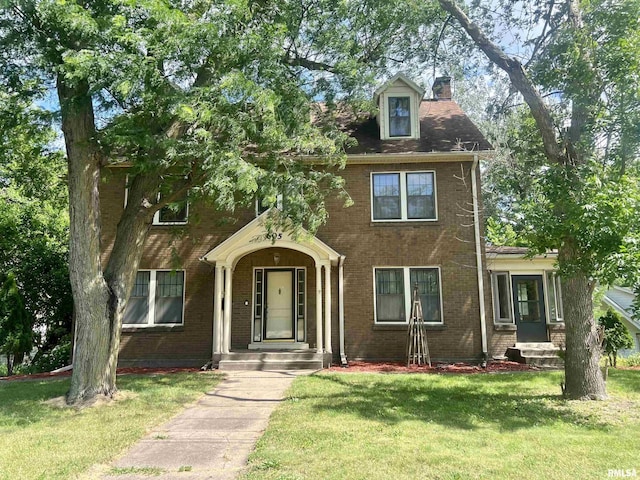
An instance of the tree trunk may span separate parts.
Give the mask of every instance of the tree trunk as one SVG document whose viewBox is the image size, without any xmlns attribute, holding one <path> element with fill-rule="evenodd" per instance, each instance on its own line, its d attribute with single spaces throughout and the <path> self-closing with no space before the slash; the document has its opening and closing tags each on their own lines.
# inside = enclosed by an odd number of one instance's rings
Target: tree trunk
<svg viewBox="0 0 640 480">
<path fill-rule="evenodd" d="M 566 338 L 565 367 L 565 396 L 570 399 L 587 400 L 602 400 L 607 398 L 606 387 L 599 365 L 601 353 L 601 347 L 594 317 L 592 296 L 594 284 L 583 272 L 575 272 L 562 278 L 563 302 L 565 318 Z M 559 260 L 561 265 L 575 254 L 571 247 L 563 246 L 559 252 Z"/>
<path fill-rule="evenodd" d="M 8 352 L 6 356 L 7 364 L 7 376 L 12 376 L 13 374 L 13 365 L 11 359 L 11 354 L 9 353 Z"/>
<path fill-rule="evenodd" d="M 129 296 L 136 277 L 143 251 L 144 245 L 154 214 L 157 208 L 156 202 L 160 179 L 159 175 L 153 173 L 137 174 L 128 188 L 128 202 L 118 225 L 114 245 L 105 270 L 105 277 L 111 290 L 110 309 L 110 316 L 111 331 L 108 364 L 108 382 L 115 391 L 116 371 L 118 359 L 122 323 Z"/>
<path fill-rule="evenodd" d="M 100 217 L 99 202 L 100 160 L 94 145 L 95 126 L 91 96 L 87 82 L 68 83 L 66 79 L 59 76 L 57 86 L 62 116 L 62 129 L 64 134 L 68 161 L 68 179 L 70 214 L 69 270 L 76 318 L 76 346 L 70 390 L 67 395 L 67 404 L 78 404 L 101 394 L 112 395 L 114 391 L 104 367 L 108 363 L 110 331 L 109 290 L 103 276 L 100 258 Z"/>
</svg>

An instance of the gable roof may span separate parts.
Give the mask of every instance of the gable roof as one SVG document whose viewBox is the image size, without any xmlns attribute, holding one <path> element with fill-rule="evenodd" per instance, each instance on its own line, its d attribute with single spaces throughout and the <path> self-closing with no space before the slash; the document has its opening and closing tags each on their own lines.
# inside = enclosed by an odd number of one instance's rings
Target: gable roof
<svg viewBox="0 0 640 480">
<path fill-rule="evenodd" d="M 380 94 L 384 92 L 388 88 L 396 83 L 401 82 L 405 84 L 412 89 L 418 94 L 420 99 L 422 99 L 424 95 L 426 90 L 422 88 L 403 73 L 398 73 L 395 75 L 382 85 L 374 92 L 374 98 L 376 101 Z"/>
<path fill-rule="evenodd" d="M 235 268 L 235 264 L 244 256 L 255 251 L 272 247 L 286 248 L 304 253 L 313 258 L 316 263 L 326 261 L 336 266 L 341 255 L 303 228 L 299 239 L 295 239 L 287 232 L 280 232 L 274 240 L 266 237 L 267 232 L 264 223 L 271 210 L 267 210 L 204 255 L 201 260 L 215 264 L 219 263 Z"/>
<path fill-rule="evenodd" d="M 637 328 L 640 329 L 640 320 L 636 319 L 632 316 L 633 314 L 632 306 L 635 299 L 635 293 L 629 289 L 624 287 L 612 286 L 604 293 L 603 302 L 617 311 L 630 323 Z"/>
<path fill-rule="evenodd" d="M 368 118 L 363 120 L 347 123 L 345 130 L 352 137 L 358 141 L 358 145 L 347 149 L 347 154 L 404 153 L 430 152 L 475 151 L 487 151 L 493 148 L 473 122 L 469 119 L 456 102 L 449 100 L 422 100 L 419 112 L 420 124 L 420 139 L 402 139 L 380 140 L 380 128 L 375 118 Z"/>
</svg>

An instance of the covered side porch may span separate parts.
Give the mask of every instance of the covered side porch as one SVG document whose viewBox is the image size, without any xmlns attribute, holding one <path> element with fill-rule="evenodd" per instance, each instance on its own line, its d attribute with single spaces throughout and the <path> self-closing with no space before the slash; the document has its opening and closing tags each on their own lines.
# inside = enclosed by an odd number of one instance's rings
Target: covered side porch
<svg viewBox="0 0 640 480">
<path fill-rule="evenodd" d="M 247 369 L 317 368 L 331 364 L 334 351 L 333 328 L 338 325 L 340 357 L 344 359 L 343 265 L 344 257 L 316 237 L 304 232 L 297 240 L 284 231 L 267 232 L 264 222 L 269 212 L 265 212 L 203 256 L 202 260 L 214 266 L 214 302 L 212 363 L 222 369 L 242 368 Z"/>
</svg>

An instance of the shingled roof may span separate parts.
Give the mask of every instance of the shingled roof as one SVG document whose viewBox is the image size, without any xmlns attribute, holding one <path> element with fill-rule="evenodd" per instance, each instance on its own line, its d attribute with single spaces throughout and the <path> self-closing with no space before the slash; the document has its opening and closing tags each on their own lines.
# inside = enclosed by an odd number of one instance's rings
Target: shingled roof
<svg viewBox="0 0 640 480">
<path fill-rule="evenodd" d="M 350 154 L 383 153 L 447 152 L 464 150 L 471 151 L 481 151 L 492 150 L 492 147 L 472 121 L 465 114 L 455 101 L 449 100 L 422 100 L 420 108 L 420 139 L 402 139 L 380 140 L 380 128 L 375 118 L 369 118 L 363 121 L 347 124 L 347 132 L 358 141 L 358 145 L 346 150 Z"/>
</svg>

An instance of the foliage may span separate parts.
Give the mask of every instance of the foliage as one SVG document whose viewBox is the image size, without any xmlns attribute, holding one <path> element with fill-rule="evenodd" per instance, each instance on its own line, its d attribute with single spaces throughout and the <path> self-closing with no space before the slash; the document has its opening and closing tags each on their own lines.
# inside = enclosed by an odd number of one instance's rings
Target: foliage
<svg viewBox="0 0 640 480">
<path fill-rule="evenodd" d="M 502 222 L 494 217 L 488 217 L 486 220 L 486 238 L 488 243 L 495 246 L 526 246 L 526 242 L 522 238 L 518 236 L 512 224 Z"/>
<path fill-rule="evenodd" d="M 569 479 L 577 477 L 594 478 L 594 473 L 607 471 L 611 463 L 632 469 L 637 456 L 637 435 L 630 426 L 640 424 L 637 407 L 640 403 L 640 372 L 616 370 L 610 373 L 609 386 L 612 397 L 609 402 L 580 403 L 563 401 L 556 393 L 561 374 L 557 372 L 492 375 L 450 375 L 330 373 L 297 378 L 288 393 L 288 397 L 272 415 L 268 427 L 251 457 L 245 479 L 304 478 L 340 479 L 345 478 L 388 479 L 443 478 L 449 479 L 488 478 Z M 611 438 L 618 438 L 616 450 L 601 447 Z M 541 453 L 539 445 L 563 445 L 560 449 L 550 448 Z M 576 455 L 583 459 L 576 464 Z"/>
<path fill-rule="evenodd" d="M 3 383 L 0 389 L 0 448 L 3 452 L 0 479 L 33 479 L 37 478 L 58 479 L 76 478 L 97 464 L 107 464 L 158 425 L 170 418 L 205 392 L 210 391 L 220 380 L 220 376 L 207 373 L 176 373 L 171 375 L 124 376 L 118 381 L 123 392 L 115 402 L 82 410 L 57 406 L 44 403 L 62 396 L 69 387 L 69 379 L 24 382 L 14 381 Z"/>
<path fill-rule="evenodd" d="M 26 308 L 33 322 L 34 341 L 41 352 L 45 352 L 55 346 L 61 337 L 70 332 L 72 303 L 67 264 L 68 214 L 65 158 L 53 145 L 57 138 L 52 126 L 54 118 L 51 113 L 32 105 L 33 100 L 42 92 L 32 84 L 27 91 L 8 93 L 0 90 L 0 272 L 13 272 Z"/>
<path fill-rule="evenodd" d="M 42 349 L 37 352 L 25 368 L 25 373 L 29 373 L 50 372 L 56 369 L 69 365 L 72 358 L 72 349 L 71 334 L 67 334 L 59 339 L 56 345 L 49 349 Z"/>
<path fill-rule="evenodd" d="M 626 367 L 640 367 L 640 352 L 637 352 L 623 358 L 621 357 L 619 360 L 620 365 Z"/>
<path fill-rule="evenodd" d="M 13 375 L 13 364 L 20 363 L 25 354 L 30 351 L 32 344 L 31 320 L 27 311 L 26 311 L 22 297 L 18 289 L 14 275 L 11 273 L 0 276 L 0 353 L 4 354 L 7 358 L 7 375 Z"/>
<path fill-rule="evenodd" d="M 579 5 L 585 28 L 574 28 L 564 20 L 570 2 L 531 2 L 530 8 L 517 8 L 518 2 L 498 2 L 499 11 L 477 1 L 470 6 L 470 12 L 494 38 L 511 37 L 506 54 L 514 53 L 526 66 L 532 82 L 539 90 L 557 128 L 556 134 L 569 153 L 573 150 L 587 160 L 584 165 L 574 161 L 561 166 L 547 158 L 538 126 L 530 110 L 522 107 L 522 98 L 512 87 L 510 94 L 501 85 L 505 82 L 501 76 L 491 76 L 497 86 L 489 100 L 485 122 L 481 122 L 498 151 L 498 159 L 487 166 L 484 176 L 486 214 L 497 222 L 512 224 L 519 238 L 539 251 L 559 248 L 568 237 L 576 237 L 580 256 L 573 265 L 562 265 L 568 269 L 586 271 L 607 283 L 624 276 L 627 285 L 637 285 L 640 200 L 638 162 L 640 142 L 640 91 L 637 80 L 640 75 L 640 65 L 637 52 L 640 48 L 640 30 L 637 23 L 640 6 L 638 0 L 627 0 L 622 2 L 597 1 Z M 576 132 L 578 106 L 584 104 L 585 112 L 580 112 L 582 125 Z"/>
<path fill-rule="evenodd" d="M 627 328 L 622 322 L 620 317 L 613 309 L 608 309 L 605 315 L 599 318 L 598 322 L 604 329 L 604 335 L 605 335 L 603 348 L 609 359 L 612 366 L 617 367 L 617 358 L 618 350 L 633 348 L 634 344 L 633 340 Z"/>
</svg>

